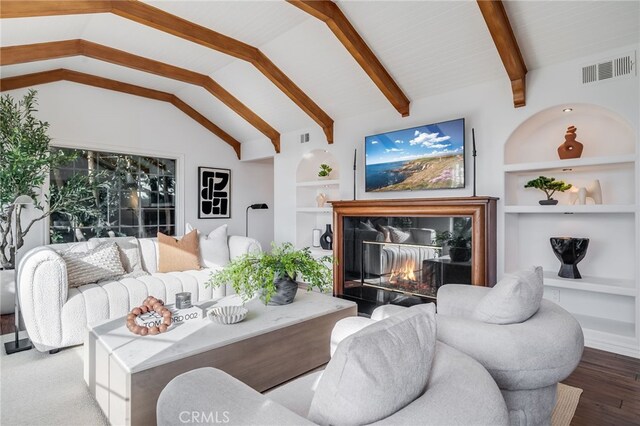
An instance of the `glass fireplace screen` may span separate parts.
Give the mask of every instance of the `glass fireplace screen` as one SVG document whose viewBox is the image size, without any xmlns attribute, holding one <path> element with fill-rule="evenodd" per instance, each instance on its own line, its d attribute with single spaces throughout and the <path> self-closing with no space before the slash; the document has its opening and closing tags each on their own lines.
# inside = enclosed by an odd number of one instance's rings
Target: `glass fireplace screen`
<svg viewBox="0 0 640 426">
<path fill-rule="evenodd" d="M 379 299 L 376 290 L 390 291 L 418 297 L 436 298 L 437 289 L 444 284 L 449 283 L 471 284 L 471 219 L 467 217 L 346 217 L 344 221 L 344 260 L 342 265 L 344 274 L 344 294 L 363 298 L 363 291 Z"/>
</svg>

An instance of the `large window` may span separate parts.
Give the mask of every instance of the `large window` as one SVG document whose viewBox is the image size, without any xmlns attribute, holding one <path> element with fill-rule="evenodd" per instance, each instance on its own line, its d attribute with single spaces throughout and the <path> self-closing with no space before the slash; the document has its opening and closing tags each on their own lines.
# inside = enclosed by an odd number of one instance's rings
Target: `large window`
<svg viewBox="0 0 640 426">
<path fill-rule="evenodd" d="M 77 153 L 76 161 L 51 171 L 50 178 L 50 186 L 61 185 L 72 175 L 79 173 L 96 177 L 95 182 L 94 199 L 87 202 L 94 206 L 92 214 L 82 214 L 70 215 L 60 212 L 53 213 L 50 220 L 51 243 L 79 241 L 93 237 L 121 236 L 154 237 L 159 231 L 169 235 L 175 235 L 175 218 L 176 160 L 155 157 L 61 148 L 54 149 Z"/>
</svg>

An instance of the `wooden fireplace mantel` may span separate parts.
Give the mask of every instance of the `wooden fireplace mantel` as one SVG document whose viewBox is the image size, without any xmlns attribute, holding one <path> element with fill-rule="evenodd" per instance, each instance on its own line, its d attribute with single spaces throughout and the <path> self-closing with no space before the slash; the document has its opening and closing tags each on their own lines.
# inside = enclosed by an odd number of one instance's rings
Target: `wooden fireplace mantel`
<svg viewBox="0 0 640 426">
<path fill-rule="evenodd" d="M 496 207 L 498 198 L 494 197 L 481 196 L 479 197 L 462 197 L 401 199 L 330 201 L 333 208 L 334 240 L 333 248 L 334 256 L 337 261 L 334 267 L 334 296 L 343 294 L 344 277 L 342 268 L 338 265 L 344 264 L 343 233 L 343 217 L 366 216 L 396 217 L 409 216 L 435 216 L 472 217 L 472 285 L 493 286 L 496 280 Z"/>
</svg>

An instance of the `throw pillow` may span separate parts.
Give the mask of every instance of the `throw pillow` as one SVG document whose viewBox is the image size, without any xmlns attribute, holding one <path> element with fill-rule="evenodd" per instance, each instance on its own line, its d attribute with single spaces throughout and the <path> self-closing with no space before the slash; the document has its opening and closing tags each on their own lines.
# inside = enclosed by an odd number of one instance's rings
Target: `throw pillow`
<svg viewBox="0 0 640 426">
<path fill-rule="evenodd" d="M 383 234 L 384 240 L 382 241 L 387 242 L 391 242 L 390 231 L 388 226 L 377 225 L 376 228 L 379 231 Z"/>
<path fill-rule="evenodd" d="M 396 243 L 409 243 L 410 241 L 411 236 L 410 232 L 405 232 L 399 228 L 391 227 L 392 226 L 388 227 L 390 235 L 391 242 Z"/>
<path fill-rule="evenodd" d="M 85 252 L 69 252 L 71 251 L 60 252 L 61 257 L 66 263 L 68 283 L 69 287 L 76 287 L 106 279 L 120 276 L 126 274 L 121 261 L 120 253 L 116 244 L 112 242 L 105 242 L 90 250 Z"/>
<path fill-rule="evenodd" d="M 525 321 L 535 314 L 539 309 L 543 293 L 543 272 L 542 267 L 533 267 L 527 270 L 520 271 L 505 277 L 497 283 L 487 295 L 482 298 L 472 313 L 472 319 L 493 324 L 513 324 Z"/>
<path fill-rule="evenodd" d="M 200 264 L 204 267 L 209 268 L 222 267 L 228 264 L 230 259 L 230 255 L 228 241 L 228 226 L 225 224 L 215 229 L 208 234 L 204 235 L 199 233 L 200 257 Z M 190 232 L 195 229 L 188 222 L 185 227 L 186 231 Z"/>
<path fill-rule="evenodd" d="M 120 252 L 121 260 L 126 273 L 138 272 L 139 271 L 144 271 L 142 265 L 138 241 L 136 237 L 113 237 L 109 238 L 91 238 L 89 242 L 99 243 L 110 242 L 114 242 L 117 246 Z"/>
<path fill-rule="evenodd" d="M 435 310 L 434 303 L 412 307 L 398 314 L 372 324 L 348 337 L 341 342 L 322 375 L 311 403 L 308 419 L 320 425 L 355 425 L 368 424 L 385 418 L 406 406 L 425 392 L 435 351 L 436 331 Z"/>
<path fill-rule="evenodd" d="M 201 269 L 199 258 L 199 244 L 197 231 L 193 230 L 184 236 L 179 240 L 159 232 L 157 233 L 159 254 L 158 259 L 158 272 L 178 272 L 190 270 L 197 270 Z"/>
<path fill-rule="evenodd" d="M 359 222 L 358 227 L 360 229 L 371 231 L 376 231 L 376 230 L 373 224 L 370 220 L 365 221 L 367 222 Z"/>
</svg>

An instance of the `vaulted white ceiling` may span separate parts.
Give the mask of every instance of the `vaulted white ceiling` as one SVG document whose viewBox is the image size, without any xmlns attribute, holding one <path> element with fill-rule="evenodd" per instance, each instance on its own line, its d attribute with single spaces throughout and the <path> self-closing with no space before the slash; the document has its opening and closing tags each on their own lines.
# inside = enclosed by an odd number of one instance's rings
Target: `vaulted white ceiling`
<svg viewBox="0 0 640 426">
<path fill-rule="evenodd" d="M 506 73 L 475 1 L 338 1 L 339 6 L 408 97 L 413 100 L 495 79 L 503 79 L 508 84 Z M 398 115 L 396 111 L 324 23 L 283 1 L 153 1 L 149 4 L 259 48 L 334 120 L 379 110 Z M 1 46 L 9 46 L 70 39 L 83 39 L 198 72 L 210 76 L 282 134 L 317 124 L 251 64 L 163 32 L 111 14 L 83 15 L 4 19 L 0 21 Z M 635 43 L 640 39 L 640 1 L 508 1 L 505 7 L 529 70 Z M 271 144 L 265 136 L 202 88 L 81 56 L 1 67 L 2 78 L 63 67 L 175 94 L 240 141 L 259 140 Z"/>
</svg>

